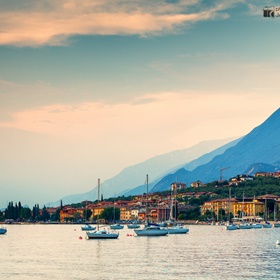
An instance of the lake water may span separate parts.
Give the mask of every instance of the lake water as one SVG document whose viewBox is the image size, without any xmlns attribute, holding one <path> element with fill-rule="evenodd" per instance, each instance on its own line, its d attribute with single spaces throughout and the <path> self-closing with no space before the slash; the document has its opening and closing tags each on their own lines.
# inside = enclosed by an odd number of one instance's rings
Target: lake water
<svg viewBox="0 0 280 280">
<path fill-rule="evenodd" d="M 134 233 L 133 229 L 126 229 L 120 230 L 119 240 L 85 240 L 85 232 L 81 232 L 80 225 L 6 225 L 8 231 L 6 235 L 0 235 L 0 279 L 22 280 L 27 279 L 41 280 L 46 279 L 57 280 L 118 279 L 265 279 L 280 279 L 280 248 L 275 245 L 276 241 L 280 239 L 280 228 L 226 231 L 223 226 L 207 226 L 191 225 L 187 227 L 191 230 L 185 235 L 171 235 L 163 237 L 148 237 L 126 236 Z"/>
</svg>

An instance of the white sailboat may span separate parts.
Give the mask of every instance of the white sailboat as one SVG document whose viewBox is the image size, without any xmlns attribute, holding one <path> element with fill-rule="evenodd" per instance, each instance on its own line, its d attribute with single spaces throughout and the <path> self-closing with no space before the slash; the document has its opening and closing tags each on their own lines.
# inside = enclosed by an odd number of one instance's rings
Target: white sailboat
<svg viewBox="0 0 280 280">
<path fill-rule="evenodd" d="M 174 200 L 172 194 L 172 190 L 171 193 L 171 202 L 170 217 L 170 221 L 174 221 L 167 229 L 169 234 L 185 234 L 189 232 L 189 229 L 177 223 L 176 208 L 176 200 L 177 202 L 176 193 L 176 184 L 175 187 L 175 209 L 174 214 L 173 216 Z"/>
<path fill-rule="evenodd" d="M 231 223 L 230 212 L 230 208 L 231 192 L 231 188 L 229 188 L 229 194 L 228 209 L 228 217 L 226 226 L 226 230 L 236 230 L 240 228 L 235 224 Z"/>
<path fill-rule="evenodd" d="M 124 226 L 118 223 L 117 223 L 110 225 L 110 228 L 113 229 L 123 229 L 124 227 Z M 114 201 L 114 206 L 113 210 L 114 216 L 114 222 L 115 220 L 115 198 Z"/>
<path fill-rule="evenodd" d="M 168 234 L 168 230 L 166 229 L 164 229 L 157 225 L 152 225 L 147 222 L 147 213 L 148 195 L 148 175 L 146 175 L 146 184 L 147 188 L 146 197 L 146 221 L 147 223 L 143 229 L 135 229 L 134 232 L 135 232 L 137 236 L 165 236 Z"/>
<path fill-rule="evenodd" d="M 242 210 L 242 215 L 241 224 L 239 225 L 239 229 L 251 229 L 252 227 L 252 225 L 244 221 L 244 193 L 243 191 L 243 195 Z"/>
<path fill-rule="evenodd" d="M 98 230 L 92 231 L 88 231 L 86 232 L 88 239 L 116 239 L 119 237 L 119 233 L 118 232 L 114 232 L 108 231 L 104 228 L 100 230 L 99 227 L 99 210 L 98 212 L 97 229 Z M 98 179 L 98 205 L 99 207 L 100 199 L 100 179 Z"/>
<path fill-rule="evenodd" d="M 81 230 L 84 231 L 91 231 L 96 229 L 96 227 L 92 226 L 87 223 L 86 224 L 87 218 L 87 202 L 86 200 L 86 204 L 84 212 L 85 213 L 85 217 L 84 222 L 85 220 L 85 225 L 81 226 Z"/>
</svg>

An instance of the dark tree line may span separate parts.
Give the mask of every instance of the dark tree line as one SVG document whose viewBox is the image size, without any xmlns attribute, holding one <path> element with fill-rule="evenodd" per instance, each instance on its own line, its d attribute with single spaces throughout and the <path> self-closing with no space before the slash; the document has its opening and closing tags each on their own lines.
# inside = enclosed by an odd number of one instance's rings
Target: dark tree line
<svg viewBox="0 0 280 280">
<path fill-rule="evenodd" d="M 11 200 L 8 205 L 3 216 L 2 211 L 0 215 L 0 220 L 26 221 L 46 221 L 50 220 L 50 215 L 47 211 L 46 207 L 45 206 L 41 209 L 40 210 L 39 204 L 34 205 L 31 212 L 31 209 L 27 207 L 22 207 L 21 202 L 16 203 L 14 204 Z M 59 208 L 58 210 L 53 217 L 54 219 L 59 220 Z"/>
</svg>

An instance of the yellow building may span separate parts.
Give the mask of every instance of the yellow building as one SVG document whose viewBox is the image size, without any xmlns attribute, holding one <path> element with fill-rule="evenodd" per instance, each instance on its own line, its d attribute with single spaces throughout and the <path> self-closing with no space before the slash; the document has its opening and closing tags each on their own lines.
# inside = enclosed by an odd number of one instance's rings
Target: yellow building
<svg viewBox="0 0 280 280">
<path fill-rule="evenodd" d="M 120 220 L 126 220 L 126 221 L 131 219 L 131 211 L 128 209 L 123 207 L 121 208 L 120 209 Z"/>
<path fill-rule="evenodd" d="M 257 200 L 252 200 L 254 201 L 239 202 L 234 205 L 234 216 L 237 217 L 243 212 L 243 215 L 246 216 L 256 216 L 260 213 L 264 213 L 265 211 L 265 205 L 264 203 Z"/>
<path fill-rule="evenodd" d="M 201 207 L 201 214 L 203 215 L 208 211 L 212 212 L 216 214 L 222 209 L 224 210 L 227 215 L 228 213 L 228 209 L 230 209 L 230 211 L 234 216 L 234 205 L 238 202 L 235 198 L 231 198 L 229 203 L 229 199 L 218 199 L 210 201 L 206 201 Z"/>
<path fill-rule="evenodd" d="M 83 208 L 72 208 L 68 207 L 70 208 L 65 208 L 61 210 L 60 211 L 60 222 L 62 222 L 73 221 L 75 217 L 77 217 L 78 214 L 81 217 L 83 217 Z"/>
</svg>

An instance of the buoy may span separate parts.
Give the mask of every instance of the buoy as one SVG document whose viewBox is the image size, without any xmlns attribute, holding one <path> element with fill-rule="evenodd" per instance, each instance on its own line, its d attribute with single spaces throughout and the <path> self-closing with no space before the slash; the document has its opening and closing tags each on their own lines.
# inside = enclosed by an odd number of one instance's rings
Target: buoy
<svg viewBox="0 0 280 280">
<path fill-rule="evenodd" d="M 126 236 L 129 236 L 129 233 L 127 233 Z"/>
<path fill-rule="evenodd" d="M 80 240 L 83 239 L 80 235 L 79 238 Z"/>
<path fill-rule="evenodd" d="M 76 229 L 73 230 L 76 231 Z"/>
</svg>

